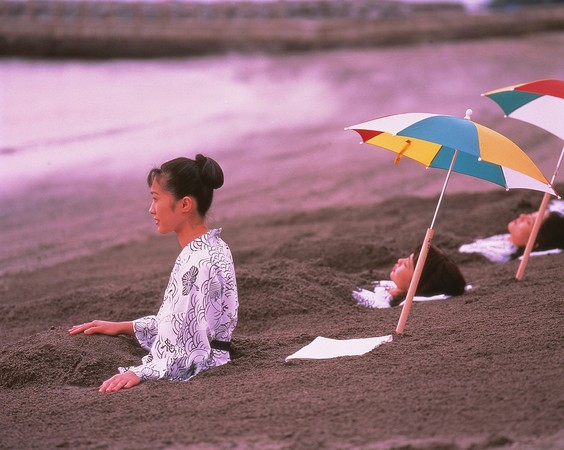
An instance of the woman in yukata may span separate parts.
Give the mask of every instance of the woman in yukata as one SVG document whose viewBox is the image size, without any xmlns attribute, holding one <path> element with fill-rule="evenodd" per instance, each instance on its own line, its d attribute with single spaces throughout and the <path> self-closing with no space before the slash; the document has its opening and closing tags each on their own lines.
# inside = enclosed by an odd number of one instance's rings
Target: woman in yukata
<svg viewBox="0 0 564 450">
<path fill-rule="evenodd" d="M 424 297 L 428 299 L 440 299 L 463 294 L 466 288 L 466 282 L 464 277 L 456 264 L 435 246 L 431 244 L 423 268 L 414 299 L 420 299 Z M 393 267 L 390 276 L 390 280 L 375 281 L 373 290 L 360 289 L 353 291 L 352 296 L 360 305 L 371 308 L 387 308 L 399 305 L 403 302 L 407 294 L 422 245 L 418 245 L 410 256 L 406 258 L 400 258 Z"/>
<path fill-rule="evenodd" d="M 198 154 L 195 159 L 177 158 L 151 170 L 147 179 L 152 198 L 149 213 L 153 216 L 158 232 L 162 234 L 175 232 L 182 249 L 173 267 L 165 293 L 163 302 L 157 314 L 125 322 L 94 321 L 74 326 L 68 331 L 72 336 L 81 333 L 88 335 L 96 334 L 115 335 L 123 334 L 135 336 L 142 347 L 149 351 L 138 366 L 120 367 L 118 373 L 102 383 L 98 392 L 116 392 L 123 388 L 130 388 L 143 381 L 163 379 L 178 381 L 187 380 L 204 370 L 230 362 L 230 341 L 238 318 L 238 295 L 233 261 L 230 249 L 220 237 L 221 229 L 208 229 L 205 220 L 206 214 L 212 203 L 213 191 L 221 187 L 224 179 L 222 170 L 214 159 Z"/>
<path fill-rule="evenodd" d="M 530 235 L 538 213 L 534 212 L 529 214 L 521 214 L 507 225 L 508 233 L 496 235 L 477 240 L 471 243 L 462 245 L 458 250 L 462 253 L 479 253 L 492 262 L 500 263 L 507 262 L 522 255 Z M 535 243 L 533 247 L 533 252 L 541 252 L 564 248 L 564 201 L 552 201 L 540 226 Z"/>
</svg>

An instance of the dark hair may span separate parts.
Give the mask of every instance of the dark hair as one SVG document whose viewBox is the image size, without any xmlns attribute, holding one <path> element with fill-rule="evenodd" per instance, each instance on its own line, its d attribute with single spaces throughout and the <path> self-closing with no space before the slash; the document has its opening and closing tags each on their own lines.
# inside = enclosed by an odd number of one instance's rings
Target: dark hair
<svg viewBox="0 0 564 450">
<path fill-rule="evenodd" d="M 557 212 L 551 212 L 542 222 L 539 228 L 534 246 L 533 247 L 533 251 L 541 251 L 553 249 L 564 249 L 564 216 Z M 511 256 L 512 259 L 518 258 L 524 254 L 525 246 L 518 248 Z"/>
<path fill-rule="evenodd" d="M 147 177 L 147 182 L 150 187 L 155 180 L 159 183 L 164 190 L 171 192 L 175 199 L 179 200 L 184 197 L 189 196 L 195 198 L 199 214 L 204 217 L 209 209 L 213 199 L 213 190 L 221 187 L 224 182 L 224 177 L 222 169 L 216 161 L 209 157 L 198 154 L 194 160 L 188 158 L 182 157 L 177 158 L 164 163 L 160 168 L 153 168 L 149 173 Z"/>
<path fill-rule="evenodd" d="M 539 251 L 559 248 L 560 249 L 564 249 L 564 216 L 556 212 L 551 212 L 543 221 L 538 232 L 535 245 L 535 250 Z"/>
<path fill-rule="evenodd" d="M 454 296 L 465 292 L 466 281 L 456 263 L 448 257 L 434 245 L 431 245 L 428 252 L 415 295 L 426 296 L 430 296 L 442 294 Z M 393 298 L 390 306 L 396 306 L 404 300 L 407 293 L 403 293 Z M 413 250 L 414 258 L 414 267 L 416 267 L 422 245 L 420 244 Z"/>
</svg>

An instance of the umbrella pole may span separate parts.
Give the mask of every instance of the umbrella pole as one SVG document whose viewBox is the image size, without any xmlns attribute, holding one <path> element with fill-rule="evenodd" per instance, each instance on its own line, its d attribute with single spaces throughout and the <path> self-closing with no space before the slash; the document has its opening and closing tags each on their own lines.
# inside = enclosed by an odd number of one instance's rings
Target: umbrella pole
<svg viewBox="0 0 564 450">
<path fill-rule="evenodd" d="M 515 277 L 519 282 L 523 279 L 527 263 L 531 252 L 537 237 L 540 226 L 543 220 L 550 196 L 550 193 L 545 193 L 538 211 L 538 213 L 526 246 L 519 266 Z M 564 155 L 564 148 L 563 148 L 551 180 L 551 184 L 554 184 L 557 175 Z"/>
<path fill-rule="evenodd" d="M 434 234 L 434 230 L 428 227 L 425 237 L 414 272 L 408 291 L 405 302 L 402 308 L 401 314 L 396 329 L 396 333 L 402 334 L 404 329 L 415 294 L 421 275 L 429 249 L 431 245 L 431 241 Z"/>
<path fill-rule="evenodd" d="M 427 230 L 414 272 L 414 274 L 411 280 L 406 298 L 395 332 L 402 335 L 407 319 L 423 269 L 434 233 L 434 224 L 438 214 L 439 208 L 447 186 L 457 155 L 458 151 L 455 150 L 438 202 L 434 214 L 431 225 Z"/>
</svg>

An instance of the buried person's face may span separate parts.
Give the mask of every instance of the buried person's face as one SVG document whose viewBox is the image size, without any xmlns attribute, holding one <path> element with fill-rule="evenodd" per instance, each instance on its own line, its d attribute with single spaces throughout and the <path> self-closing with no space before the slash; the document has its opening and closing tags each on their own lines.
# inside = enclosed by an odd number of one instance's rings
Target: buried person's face
<svg viewBox="0 0 564 450">
<path fill-rule="evenodd" d="M 393 268 L 390 274 L 390 278 L 396 285 L 399 290 L 407 292 L 409 288 L 410 283 L 414 273 L 414 256 L 412 253 L 409 257 L 405 258 L 400 258 Z"/>
<path fill-rule="evenodd" d="M 519 247 L 523 247 L 526 246 L 528 240 L 538 213 L 534 212 L 529 214 L 521 214 L 515 219 L 508 224 L 509 238 L 511 242 Z"/>
</svg>

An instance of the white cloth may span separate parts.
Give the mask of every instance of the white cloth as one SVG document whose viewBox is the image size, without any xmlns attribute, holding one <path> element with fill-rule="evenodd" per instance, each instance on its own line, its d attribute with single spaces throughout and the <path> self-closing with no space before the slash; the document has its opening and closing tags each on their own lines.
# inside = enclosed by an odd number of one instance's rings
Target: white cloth
<svg viewBox="0 0 564 450">
<path fill-rule="evenodd" d="M 230 356 L 228 351 L 211 348 L 211 340 L 230 342 L 233 331 L 237 323 L 238 311 L 238 297 L 234 267 L 231 252 L 226 243 L 219 236 L 221 229 L 214 229 L 188 244 L 180 253 L 172 270 L 161 307 L 157 314 L 138 319 L 133 322 L 135 335 L 141 346 L 151 352 L 142 359 L 142 365 L 119 368 L 120 372 L 130 370 L 144 380 L 167 379 L 177 381 L 187 380 L 201 371 L 230 362 Z"/>
<path fill-rule="evenodd" d="M 549 212 L 556 212 L 560 214 L 560 215 L 564 215 L 564 200 L 553 199 L 548 205 L 547 208 Z"/>
<path fill-rule="evenodd" d="M 364 354 L 385 343 L 392 342 L 393 338 L 392 334 L 380 337 L 340 340 L 327 338 L 319 336 L 315 338 L 312 342 L 285 359 L 286 362 L 296 359 L 326 359 L 344 356 L 359 356 Z"/>
<path fill-rule="evenodd" d="M 460 246 L 459 251 L 461 253 L 478 253 L 482 255 L 492 262 L 501 263 L 507 262 L 511 260 L 511 256 L 517 251 L 518 247 L 509 240 L 509 234 L 500 234 L 477 240 L 471 243 Z"/>
<path fill-rule="evenodd" d="M 562 253 L 562 249 L 551 249 L 549 250 L 533 252 L 530 253 L 530 256 L 542 256 L 546 255 L 557 254 Z M 518 260 L 522 260 L 524 256 L 520 256 Z"/>
<path fill-rule="evenodd" d="M 369 308 L 379 309 L 384 308 L 391 308 L 390 304 L 393 299 L 392 295 L 387 291 L 396 287 L 394 282 L 386 280 L 373 283 L 374 287 L 373 291 L 359 288 L 353 291 L 352 295 L 359 305 Z"/>
<path fill-rule="evenodd" d="M 390 308 L 390 304 L 392 300 L 392 295 L 387 291 L 390 289 L 394 289 L 397 287 L 393 281 L 389 280 L 373 281 L 374 289 L 373 291 L 359 288 L 353 291 L 352 295 L 359 305 L 369 308 L 377 309 Z M 444 294 L 439 294 L 432 296 L 414 296 L 413 301 L 419 302 L 437 300 L 441 300 L 449 298 L 449 296 Z M 402 305 L 404 301 L 399 304 Z M 471 287 L 467 287 L 468 290 Z"/>
</svg>

